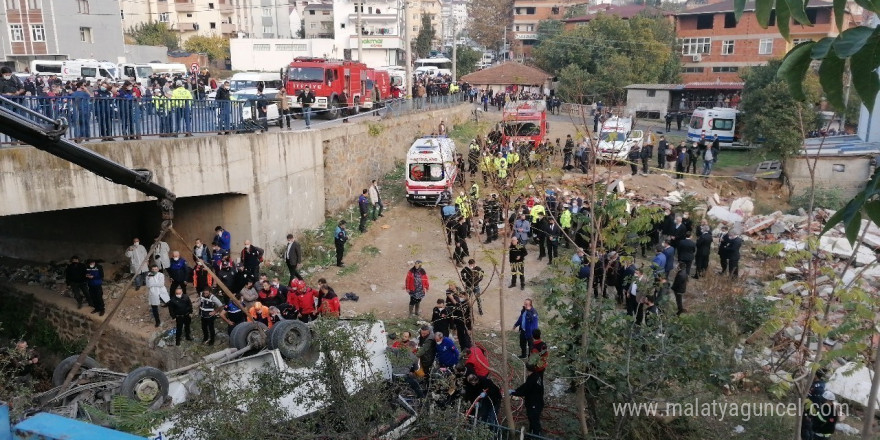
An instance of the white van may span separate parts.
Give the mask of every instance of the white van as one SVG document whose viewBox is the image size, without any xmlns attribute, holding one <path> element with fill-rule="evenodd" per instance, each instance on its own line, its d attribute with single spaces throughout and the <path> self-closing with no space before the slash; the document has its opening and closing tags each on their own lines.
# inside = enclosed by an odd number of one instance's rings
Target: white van
<svg viewBox="0 0 880 440">
<path fill-rule="evenodd" d="M 149 86 L 150 77 L 153 73 L 152 67 L 148 64 L 122 63 L 118 65 L 121 80 L 127 80 L 131 79 L 145 86 Z"/>
<path fill-rule="evenodd" d="M 406 73 L 404 68 L 399 66 L 386 66 L 375 69 L 378 70 L 387 71 L 391 82 L 391 85 L 396 86 L 401 89 L 402 94 L 406 94 L 408 89 L 408 85 L 409 83 L 406 79 Z"/>
<path fill-rule="evenodd" d="M 618 160 L 625 159 L 633 146 L 641 147 L 644 142 L 644 134 L 642 130 L 632 130 L 633 120 L 631 117 L 622 117 L 612 116 L 603 123 L 599 134 L 598 143 L 599 159 L 606 160 Z"/>
<path fill-rule="evenodd" d="M 189 72 L 184 64 L 178 63 L 148 63 L 154 73 L 158 74 L 163 75 L 167 73 L 173 76 L 178 75 L 184 77 L 188 76 Z"/>
<path fill-rule="evenodd" d="M 719 144 L 723 147 L 730 147 L 736 145 L 741 145 L 740 137 L 737 132 L 738 114 L 738 110 L 729 108 L 714 108 L 708 109 L 700 107 L 694 110 L 689 122 L 688 129 L 687 138 L 689 142 L 698 142 L 703 134 L 709 142 L 717 134 L 719 138 Z"/>
<path fill-rule="evenodd" d="M 229 79 L 230 85 L 230 90 L 233 92 L 246 89 L 256 89 L 261 81 L 265 89 L 279 89 L 284 86 L 280 72 L 240 72 L 235 74 Z"/>
<path fill-rule="evenodd" d="M 458 173 L 454 158 L 456 148 L 453 140 L 447 137 L 431 136 L 426 136 L 418 139 L 412 144 L 407 155 L 405 174 L 406 199 L 413 204 L 433 205 L 446 200 L 452 193 L 452 188 Z"/>
<path fill-rule="evenodd" d="M 115 80 L 105 66 L 98 62 L 93 60 L 34 60 L 30 62 L 30 73 L 36 76 L 47 76 L 54 75 L 58 77 L 63 81 L 74 81 L 79 79 L 83 79 L 91 81 L 107 79 L 108 80 Z M 115 72 L 115 68 L 111 70 Z"/>
</svg>

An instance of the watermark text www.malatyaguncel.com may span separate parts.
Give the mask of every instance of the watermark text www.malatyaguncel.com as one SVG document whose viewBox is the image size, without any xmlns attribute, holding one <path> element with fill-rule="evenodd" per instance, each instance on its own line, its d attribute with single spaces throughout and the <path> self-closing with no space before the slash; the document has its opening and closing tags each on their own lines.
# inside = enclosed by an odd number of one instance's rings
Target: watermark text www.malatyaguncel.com
<svg viewBox="0 0 880 440">
<path fill-rule="evenodd" d="M 798 417 L 802 415 L 805 407 L 802 401 L 785 403 L 763 402 L 738 402 L 702 401 L 695 399 L 694 401 L 677 403 L 673 402 L 613 403 L 613 413 L 618 417 L 629 416 L 710 417 L 722 421 L 726 418 L 739 419 L 743 421 L 747 421 L 754 417 Z M 835 403 L 837 415 L 849 415 L 849 409 L 847 404 Z M 813 411 L 829 411 L 830 407 L 816 406 Z"/>
</svg>

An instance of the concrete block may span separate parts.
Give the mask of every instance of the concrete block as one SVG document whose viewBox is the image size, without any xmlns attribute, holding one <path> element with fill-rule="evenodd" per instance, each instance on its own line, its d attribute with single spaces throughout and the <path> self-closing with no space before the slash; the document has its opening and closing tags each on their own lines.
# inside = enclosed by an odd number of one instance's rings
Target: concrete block
<svg viewBox="0 0 880 440">
<path fill-rule="evenodd" d="M 743 221 L 743 217 L 737 214 L 733 213 L 728 209 L 720 206 L 714 206 L 708 211 L 707 215 L 711 218 L 727 223 L 735 223 Z"/>
<path fill-rule="evenodd" d="M 801 287 L 801 281 L 791 281 L 782 285 L 779 289 L 781 293 L 787 294 L 791 294 L 797 292 Z"/>
</svg>

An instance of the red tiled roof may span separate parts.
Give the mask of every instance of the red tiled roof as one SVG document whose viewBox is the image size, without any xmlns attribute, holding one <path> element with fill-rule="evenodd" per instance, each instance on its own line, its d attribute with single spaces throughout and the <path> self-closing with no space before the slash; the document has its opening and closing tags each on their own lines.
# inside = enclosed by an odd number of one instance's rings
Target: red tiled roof
<svg viewBox="0 0 880 440">
<path fill-rule="evenodd" d="M 510 61 L 462 76 L 460 79 L 474 85 L 530 85 L 534 86 L 543 85 L 552 75 L 540 69 L 516 62 Z"/>
</svg>

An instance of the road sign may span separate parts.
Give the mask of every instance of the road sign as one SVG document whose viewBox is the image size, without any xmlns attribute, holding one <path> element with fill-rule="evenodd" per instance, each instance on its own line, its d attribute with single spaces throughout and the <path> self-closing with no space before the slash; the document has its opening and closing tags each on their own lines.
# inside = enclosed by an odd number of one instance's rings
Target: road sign
<svg viewBox="0 0 880 440">
<path fill-rule="evenodd" d="M 195 73 L 200 71 L 199 66 L 199 64 L 194 62 L 194 63 L 191 64 L 191 72 Z"/>
</svg>

